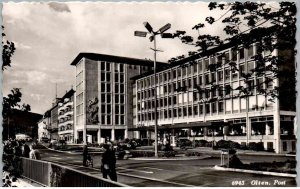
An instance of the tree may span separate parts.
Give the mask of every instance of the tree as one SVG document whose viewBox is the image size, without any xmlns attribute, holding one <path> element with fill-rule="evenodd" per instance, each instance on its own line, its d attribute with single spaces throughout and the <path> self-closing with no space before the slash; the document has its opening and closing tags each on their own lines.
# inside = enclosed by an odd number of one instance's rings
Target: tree
<svg viewBox="0 0 300 189">
<path fill-rule="evenodd" d="M 8 65 L 10 68 L 11 64 L 11 58 L 15 51 L 16 50 L 15 45 L 14 43 L 7 40 L 6 41 L 2 40 L 2 48 L 3 46 L 2 55 L 2 59 L 3 63 L 2 66 L 2 70 L 4 70 Z M 4 32 L 2 32 L 2 38 L 4 38 L 6 36 Z M 2 31 L 4 30 L 4 26 L 2 26 Z"/>
<path fill-rule="evenodd" d="M 232 73 L 239 72 L 244 79 L 245 85 L 229 90 L 237 90 L 246 97 L 251 95 L 251 91 L 255 88 L 259 93 L 269 97 L 270 102 L 277 98 L 281 99 L 286 106 L 291 106 L 295 111 L 295 102 L 296 98 L 295 91 L 295 71 L 294 66 L 285 66 L 289 63 L 294 64 L 294 57 L 295 51 L 294 49 L 296 42 L 295 36 L 296 32 L 296 6 L 294 2 L 280 2 L 276 8 L 269 4 L 252 2 L 237 2 L 224 4 L 222 3 L 211 2 L 207 7 L 211 10 L 217 9 L 224 12 L 218 19 L 210 16 L 205 19 L 207 23 L 211 25 L 220 23 L 224 24 L 224 31 L 226 35 L 224 37 L 218 36 L 214 36 L 207 34 L 200 34 L 206 23 L 200 23 L 191 28 L 199 33 L 197 39 L 195 39 L 184 31 L 177 31 L 172 36 L 178 38 L 185 44 L 191 45 L 196 47 L 198 51 L 189 52 L 187 56 L 183 55 L 169 60 L 170 63 L 185 64 L 188 57 L 192 57 L 189 64 L 197 63 L 193 59 L 201 58 L 201 55 L 213 48 L 228 44 L 231 46 L 235 56 L 241 53 L 240 49 L 250 49 L 252 44 L 256 44 L 257 48 L 256 55 L 252 57 L 256 63 L 256 67 L 247 71 L 238 66 L 234 59 L 226 58 L 225 63 L 218 61 L 208 66 L 208 70 L 215 73 L 219 67 L 228 66 Z M 264 82 L 254 85 L 250 79 L 253 75 L 262 76 L 269 73 L 273 73 Z M 261 87 L 263 84 L 267 85 L 280 77 L 281 86 L 267 90 Z M 227 55 L 219 53 L 213 53 L 214 56 L 224 57 Z M 200 86 L 196 86 L 199 92 L 206 91 Z M 281 52 L 277 55 L 271 54 L 277 50 Z M 220 88 L 216 84 L 214 88 Z"/>
<path fill-rule="evenodd" d="M 3 122 L 7 122 L 8 131 L 7 135 L 9 139 L 9 122 L 10 117 L 13 113 L 14 108 L 15 109 L 19 109 L 23 111 L 31 111 L 31 109 L 30 105 L 22 103 L 24 104 L 20 105 L 21 101 L 22 94 L 20 90 L 20 88 L 14 88 L 11 90 L 11 94 L 8 94 L 7 97 L 3 97 L 3 113 L 2 111 L 3 118 Z"/>
</svg>

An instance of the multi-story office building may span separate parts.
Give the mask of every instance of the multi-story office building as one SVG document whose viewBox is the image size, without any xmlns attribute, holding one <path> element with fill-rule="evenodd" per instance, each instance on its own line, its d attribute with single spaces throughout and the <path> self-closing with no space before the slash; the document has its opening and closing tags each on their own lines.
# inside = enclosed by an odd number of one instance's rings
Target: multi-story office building
<svg viewBox="0 0 300 189">
<path fill-rule="evenodd" d="M 103 142 L 103 140 L 108 138 L 111 140 L 123 139 L 128 137 L 128 128 L 132 127 L 133 123 L 132 117 L 133 113 L 132 100 L 132 86 L 130 78 L 134 76 L 139 75 L 152 69 L 153 63 L 149 61 L 137 59 L 107 55 L 90 53 L 80 53 L 70 64 L 76 66 L 76 77 L 74 105 L 75 110 L 74 113 L 75 122 L 74 129 L 74 136 L 77 142 L 88 140 L 88 142 Z"/>
<path fill-rule="evenodd" d="M 260 89 L 271 90 L 281 85 L 289 78 L 279 77 L 280 78 L 273 77 L 273 73 L 269 72 L 261 76 L 253 74 L 248 83 L 250 86 L 252 95 L 247 98 L 241 96 L 237 89 L 240 85 L 246 87 L 242 73 L 248 73 L 256 67 L 256 61 L 252 58 L 256 53 L 256 45 L 251 46 L 249 49 L 240 49 L 234 52 L 228 44 L 208 51 L 179 61 L 168 68 L 157 73 L 157 94 L 158 98 L 157 102 L 158 130 L 162 138 L 162 133 L 180 137 L 188 137 L 196 139 L 203 139 L 209 141 L 217 141 L 222 139 L 235 141 L 245 145 L 251 142 L 263 142 L 264 149 L 273 149 L 278 153 L 295 151 L 296 145 L 294 130 L 295 106 L 295 99 L 290 99 L 282 95 L 274 99 L 274 102 L 269 101 L 270 96 L 260 94 Z M 134 77 L 136 81 L 133 91 L 136 95 L 134 101 L 136 107 L 134 110 L 134 119 L 135 126 L 134 137 L 139 138 L 143 138 L 154 137 L 153 131 L 154 121 L 154 97 L 155 91 L 154 74 Z M 293 54 L 279 70 L 284 70 L 290 73 L 288 77 L 293 78 L 295 75 L 295 68 Z M 223 66 L 219 67 L 216 71 L 209 71 L 208 66 L 217 62 L 221 62 Z M 237 64 L 238 71 L 234 71 L 229 65 L 224 63 L 228 60 L 235 61 Z M 289 51 L 282 52 L 277 50 L 271 53 L 276 56 L 282 55 L 287 56 Z M 264 52 L 265 56 L 271 52 Z M 295 94 L 295 90 L 291 89 L 291 92 Z M 224 54 L 221 56 L 216 56 L 216 54 Z M 185 90 L 177 90 L 183 87 Z M 247 112 L 247 102 L 249 107 Z"/>
<path fill-rule="evenodd" d="M 62 96 L 61 101 L 62 102 L 58 103 L 58 133 L 59 137 L 61 140 L 65 140 L 68 143 L 73 143 L 74 135 L 73 133 L 74 129 L 74 105 L 73 100 L 74 102 L 74 95 L 75 91 L 72 89 L 68 91 L 67 91 L 63 97 Z"/>
</svg>

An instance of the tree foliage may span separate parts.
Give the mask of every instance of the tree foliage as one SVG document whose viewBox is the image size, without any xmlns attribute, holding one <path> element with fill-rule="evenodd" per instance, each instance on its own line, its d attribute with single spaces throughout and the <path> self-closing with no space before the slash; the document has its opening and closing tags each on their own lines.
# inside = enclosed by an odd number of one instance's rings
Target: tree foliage
<svg viewBox="0 0 300 189">
<path fill-rule="evenodd" d="M 3 62 L 2 66 L 2 70 L 6 69 L 6 68 L 11 66 L 11 58 L 13 55 L 15 51 L 16 50 L 15 45 L 14 43 L 7 40 L 5 42 L 4 37 L 6 36 L 4 32 L 2 32 L 2 39 L 3 37 L 2 44 L 3 49 L 2 52 L 2 62 Z M 2 26 L 2 31 L 4 30 L 4 26 Z"/>
<path fill-rule="evenodd" d="M 266 79 L 265 84 L 272 82 L 277 78 L 282 77 L 284 83 L 291 78 L 291 82 L 288 89 L 286 84 L 282 89 L 277 87 L 270 90 L 265 90 L 258 86 L 251 85 L 241 86 L 236 89 L 231 89 L 247 95 L 251 95 L 250 91 L 256 88 L 259 93 L 269 96 L 271 101 L 280 95 L 287 95 L 295 100 L 295 70 L 287 69 L 284 65 L 288 62 L 294 63 L 294 49 L 296 42 L 295 36 L 296 32 L 296 6 L 294 2 L 282 2 L 278 3 L 278 7 L 272 7 L 272 4 L 252 2 L 245 2 L 221 3 L 211 2 L 208 6 L 209 10 L 218 10 L 224 13 L 217 18 L 210 16 L 205 19 L 206 23 L 199 23 L 191 28 L 198 32 L 198 37 L 195 39 L 184 31 L 177 31 L 173 36 L 179 38 L 185 44 L 195 46 L 198 51 L 188 52 L 189 56 L 182 55 L 169 60 L 170 63 L 183 62 L 187 57 L 192 56 L 196 59 L 201 58 L 201 55 L 215 47 L 219 47 L 225 44 L 230 44 L 234 56 L 240 53 L 238 49 L 249 49 L 252 44 L 256 44 L 256 54 L 252 58 L 256 63 L 256 67 L 246 73 L 242 73 L 241 76 L 244 80 L 246 85 L 252 76 L 262 76 L 271 73 L 272 77 Z M 208 70 L 215 73 L 219 67 L 226 66 L 230 67 L 232 73 L 241 71 L 235 60 L 228 58 L 225 62 L 219 61 L 209 65 Z M 205 24 L 212 25 L 223 24 L 224 28 L 225 36 L 215 36 L 208 34 L 202 34 L 201 29 L 205 28 Z M 214 56 L 224 57 L 224 54 L 216 52 Z M 275 51 L 284 53 L 274 54 Z M 192 62 L 187 64 L 193 64 L 193 60 Z"/>
<path fill-rule="evenodd" d="M 13 109 L 19 109 L 23 111 L 30 111 L 31 109 L 30 105 L 26 104 L 23 103 L 21 106 L 20 102 L 21 103 L 22 92 L 21 94 L 20 88 L 14 88 L 10 91 L 12 92 L 6 96 L 8 97 L 3 97 L 3 110 L 2 115 L 3 113 L 3 118 L 5 119 L 11 114 Z"/>
</svg>

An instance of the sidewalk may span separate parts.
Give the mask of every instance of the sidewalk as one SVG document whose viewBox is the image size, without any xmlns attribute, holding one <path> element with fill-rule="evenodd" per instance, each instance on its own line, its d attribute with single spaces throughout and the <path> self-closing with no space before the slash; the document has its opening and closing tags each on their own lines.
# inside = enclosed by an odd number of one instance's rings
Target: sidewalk
<svg viewBox="0 0 300 189">
<path fill-rule="evenodd" d="M 277 154 L 272 152 L 258 151 L 242 150 L 238 149 L 237 152 L 237 154 L 251 155 L 255 155 L 270 156 L 287 156 L 294 157 L 297 155 L 291 154 Z M 190 149 L 187 150 L 199 152 L 203 152 L 217 154 L 221 154 L 221 149 L 217 150 L 212 150 L 211 148 L 205 147 L 198 147 Z"/>
</svg>

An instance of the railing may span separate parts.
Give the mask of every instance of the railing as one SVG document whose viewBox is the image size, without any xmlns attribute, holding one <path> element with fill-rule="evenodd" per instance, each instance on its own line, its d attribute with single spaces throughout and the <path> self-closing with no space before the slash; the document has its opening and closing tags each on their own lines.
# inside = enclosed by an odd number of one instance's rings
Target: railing
<svg viewBox="0 0 300 189">
<path fill-rule="evenodd" d="M 84 173 L 68 167 L 57 164 L 39 160 L 35 160 L 26 158 L 22 158 L 22 166 L 23 172 L 22 176 L 23 176 L 42 185 L 46 186 L 55 187 L 129 187 L 123 184 L 106 179 L 92 175 Z"/>
</svg>

